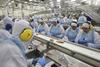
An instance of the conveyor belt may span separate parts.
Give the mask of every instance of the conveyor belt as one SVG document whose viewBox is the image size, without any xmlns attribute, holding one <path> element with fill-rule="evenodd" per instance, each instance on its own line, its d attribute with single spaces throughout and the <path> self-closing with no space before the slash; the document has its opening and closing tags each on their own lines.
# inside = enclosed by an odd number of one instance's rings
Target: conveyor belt
<svg viewBox="0 0 100 67">
<path fill-rule="evenodd" d="M 71 43 L 67 43 L 63 42 L 65 43 L 61 43 L 55 42 L 58 40 L 55 39 L 54 38 L 52 42 L 51 40 L 52 38 L 42 35 L 38 34 L 39 35 L 35 35 L 34 38 L 34 39 L 39 40 L 39 41 L 51 46 L 62 52 L 67 54 L 71 56 L 84 62 L 93 66 L 100 67 L 100 51 L 92 50 L 93 49 L 84 48 L 80 46 L 69 44 Z"/>
<path fill-rule="evenodd" d="M 52 55 L 47 55 L 47 59 L 48 58 L 52 60 L 58 64 L 60 66 L 61 66 L 61 62 L 59 61 L 57 57 L 56 58 Z"/>
</svg>

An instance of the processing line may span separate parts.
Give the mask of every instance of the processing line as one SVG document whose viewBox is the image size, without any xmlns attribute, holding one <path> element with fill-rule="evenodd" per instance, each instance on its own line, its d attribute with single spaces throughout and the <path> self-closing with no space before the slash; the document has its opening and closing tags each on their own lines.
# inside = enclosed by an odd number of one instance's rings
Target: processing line
<svg viewBox="0 0 100 67">
<path fill-rule="evenodd" d="M 34 35 L 34 39 L 39 41 L 47 45 L 48 46 L 50 46 L 56 49 L 57 50 L 62 52 L 68 55 L 81 61 L 86 63 L 95 67 L 100 67 L 100 51 L 98 50 L 88 48 L 80 46 L 79 45 L 68 42 L 65 42 L 61 43 L 57 41 L 59 40 L 55 39 L 54 39 L 50 37 L 43 35 L 39 34 L 35 34 L 37 35 Z"/>
</svg>

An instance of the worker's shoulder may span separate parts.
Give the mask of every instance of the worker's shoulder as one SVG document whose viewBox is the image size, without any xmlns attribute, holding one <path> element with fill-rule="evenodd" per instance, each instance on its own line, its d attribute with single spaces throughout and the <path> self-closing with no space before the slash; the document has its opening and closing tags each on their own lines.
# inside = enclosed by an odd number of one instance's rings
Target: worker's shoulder
<svg viewBox="0 0 100 67">
<path fill-rule="evenodd" d="M 12 53 L 10 54 L 14 53 L 18 53 L 17 54 L 21 51 L 20 50 L 15 43 L 11 42 L 3 42 L 5 43 L 0 43 L 0 50 L 2 50 L 2 52 L 7 53 Z"/>
</svg>

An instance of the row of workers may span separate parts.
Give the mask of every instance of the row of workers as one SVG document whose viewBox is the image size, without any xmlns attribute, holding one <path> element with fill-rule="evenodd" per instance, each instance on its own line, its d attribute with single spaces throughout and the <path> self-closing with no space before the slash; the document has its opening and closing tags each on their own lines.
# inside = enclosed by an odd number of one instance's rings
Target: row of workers
<svg viewBox="0 0 100 67">
<path fill-rule="evenodd" d="M 6 16 L 3 20 L 2 30 L 1 28 L 0 31 L 0 67 L 28 67 L 29 65 L 29 61 L 28 63 L 26 55 L 27 49 L 27 45 L 31 44 L 32 39 L 33 41 L 34 32 L 29 23 L 30 22 L 24 21 L 26 20 L 21 20 L 14 22 L 13 22 L 11 18 L 7 17 Z M 44 67 L 42 66 L 47 67 L 57 67 L 57 66 L 54 62 L 50 62 L 51 65 L 48 66 L 47 62 L 46 64 L 46 59 L 44 55 L 40 57 L 38 57 L 37 63 L 35 63 L 37 65 L 32 67 Z M 36 54 L 34 53 L 36 56 L 37 54 L 37 51 L 39 50 L 34 51 L 36 52 Z M 32 62 L 34 64 L 34 58 Z"/>
<path fill-rule="evenodd" d="M 1 53 L 0 54 L 1 54 L 0 59 L 3 60 L 4 62 L 1 61 L 1 64 L 0 64 L 2 67 L 6 67 L 6 65 L 12 67 L 12 66 L 9 65 L 14 65 L 13 67 L 15 66 L 16 67 L 22 67 L 24 65 L 26 66 L 27 64 L 28 63 L 24 61 L 26 61 L 24 56 L 26 48 L 26 45 L 29 44 L 32 38 L 34 33 L 33 34 L 33 29 L 31 28 L 32 24 L 31 26 L 27 21 L 21 20 L 20 19 L 17 23 L 17 21 L 14 23 L 10 18 L 6 17 L 7 18 L 4 18 L 3 30 L 4 29 L 3 32 L 1 29 L 0 41 L 1 45 L 0 49 Z M 100 48 L 99 37 L 100 37 L 93 27 L 92 28 L 91 23 L 87 22 L 84 22 L 81 27 L 78 27 L 78 25 L 76 21 L 75 21 L 71 23 L 70 24 L 66 30 L 64 28 L 63 30 L 63 25 L 60 24 L 57 20 L 53 19 L 49 29 L 48 24 L 44 23 L 40 21 L 39 25 L 37 22 L 33 22 L 33 24 L 38 25 L 35 27 L 35 31 L 46 35 L 48 36 L 52 36 L 58 38 L 64 39 L 65 41 L 70 40 L 68 41 L 74 42 L 85 45 L 90 47 L 99 48 Z M 9 57 L 10 61 L 5 60 L 8 59 Z M 10 32 L 8 32 L 4 30 L 8 30 Z M 21 64 L 22 66 L 21 66 L 17 66 Z M 3 58 L 4 56 L 5 58 L 5 59 Z M 71 40 L 74 39 L 76 40 Z M 3 55 L 2 53 L 3 50 Z M 5 66 L 4 64 L 5 61 Z M 66 23 L 65 25 L 67 25 Z M 42 28 L 42 32 L 41 30 Z M 68 34 L 67 32 L 68 30 Z M 11 33 L 13 34 L 10 34 Z M 4 45 L 5 44 L 7 45 Z M 16 57 L 17 56 L 19 57 Z M 13 64 L 10 64 L 11 63 Z"/>
<path fill-rule="evenodd" d="M 51 25 L 47 25 L 49 24 L 42 21 L 39 21 L 39 23 L 35 22 L 31 22 L 36 25 L 35 26 L 34 28 L 37 30 L 35 30 L 36 32 L 50 36 L 52 36 L 58 38 L 66 40 L 64 41 L 69 41 L 77 43 L 90 47 L 96 48 L 100 48 L 100 44 L 99 46 L 100 43 L 99 38 L 100 40 L 100 35 L 96 32 L 90 21 L 83 21 L 85 22 L 79 25 L 78 22 L 79 21 L 73 20 L 70 24 L 64 23 L 64 25 L 61 24 L 60 21 L 54 18 L 51 20 Z"/>
<path fill-rule="evenodd" d="M 49 21 L 51 22 L 47 21 L 50 23 L 44 23 L 41 19 L 38 24 L 37 20 L 36 22 L 35 19 L 32 19 L 32 22 L 30 24 L 31 27 L 35 29 L 36 32 L 44 34 L 51 36 L 55 36 L 54 37 L 63 39 L 68 40 L 72 42 L 74 42 L 85 45 L 91 47 L 96 48 L 100 48 L 99 41 L 100 43 L 99 38 L 100 36 L 99 35 L 91 25 L 91 22 L 86 21 L 88 20 L 84 14 L 85 13 L 81 13 L 81 14 L 77 20 L 74 14 L 71 18 L 71 15 L 66 18 L 67 17 L 55 18 L 57 19 L 53 18 L 52 20 Z M 5 29 L 9 30 L 10 32 L 11 30 L 11 25 L 12 27 L 14 23 L 10 20 L 6 18 L 4 20 L 5 24 L 4 22 Z M 69 27 L 68 28 L 68 29 L 65 28 Z M 81 35 L 80 33 L 81 31 Z M 52 25 L 49 25 L 50 24 Z M 95 32 L 97 33 L 94 33 Z"/>
<path fill-rule="evenodd" d="M 71 25 L 69 24 L 73 22 L 71 21 L 76 21 L 78 25 L 82 25 L 84 23 L 88 21 L 92 21 L 92 18 L 87 15 L 83 12 L 82 13 L 78 15 L 79 14 L 70 14 L 67 16 L 64 15 L 62 16 L 55 17 L 59 22 L 61 25 L 65 25 L 63 24 L 66 23 L 69 25 Z"/>
</svg>

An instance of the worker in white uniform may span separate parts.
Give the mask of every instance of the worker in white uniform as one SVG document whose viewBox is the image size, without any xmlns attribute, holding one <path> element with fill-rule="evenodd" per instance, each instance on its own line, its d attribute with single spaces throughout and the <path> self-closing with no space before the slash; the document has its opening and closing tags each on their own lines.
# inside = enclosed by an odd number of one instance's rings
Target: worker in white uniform
<svg viewBox="0 0 100 67">
<path fill-rule="evenodd" d="M 31 31 L 29 24 L 28 26 L 27 22 L 22 23 L 22 21 L 18 21 L 20 22 L 16 22 L 14 25 L 13 30 L 13 37 L 8 31 L 4 30 L 0 30 L 0 67 L 27 67 L 27 62 L 25 58 L 25 54 L 24 47 L 25 46 L 24 42 L 28 42 L 32 37 L 32 29 Z"/>
<path fill-rule="evenodd" d="M 63 38 L 64 34 L 64 30 L 62 26 L 59 24 L 58 24 L 56 19 L 53 19 L 52 22 L 52 24 L 49 30 L 48 35 L 51 36 L 58 38 Z"/>
<path fill-rule="evenodd" d="M 45 35 L 46 34 L 49 32 L 49 28 L 47 24 L 42 20 L 39 20 L 39 24 L 40 23 L 37 29 L 37 32 Z"/>
<path fill-rule="evenodd" d="M 18 46 L 23 44 L 21 42 L 20 41 L 18 45 L 16 42 L 18 41 L 14 42 L 10 39 L 11 36 L 8 31 L 4 30 L 0 30 L 0 67 L 27 67 L 27 63 L 23 52 L 21 48 Z"/>
<path fill-rule="evenodd" d="M 68 40 L 72 42 L 74 42 L 79 30 L 77 23 L 74 21 L 70 24 L 72 25 L 65 31 L 65 36 L 64 37 L 65 41 L 69 41 Z M 66 40 L 66 38 L 67 38 L 67 39 Z"/>
<path fill-rule="evenodd" d="M 21 46 L 25 47 L 21 50 L 24 50 L 22 51 L 26 53 L 28 48 L 28 45 L 32 44 L 32 41 L 31 43 L 33 35 L 33 31 L 29 23 L 30 22 L 28 22 L 24 20 L 20 20 L 20 21 L 14 23 L 13 29 L 12 32 L 13 37 L 12 40 L 15 41 L 16 41 L 16 38 L 19 42 L 20 41 L 24 44 L 22 45 Z M 28 65 L 32 63 L 32 61 L 28 60 Z"/>
<path fill-rule="evenodd" d="M 81 29 L 77 36 L 75 40 L 75 42 L 76 42 L 83 45 L 90 47 L 96 48 L 100 48 L 100 36 L 93 28 L 93 26 L 92 28 L 90 23 L 83 23 L 82 27 L 82 31 Z"/>
</svg>

